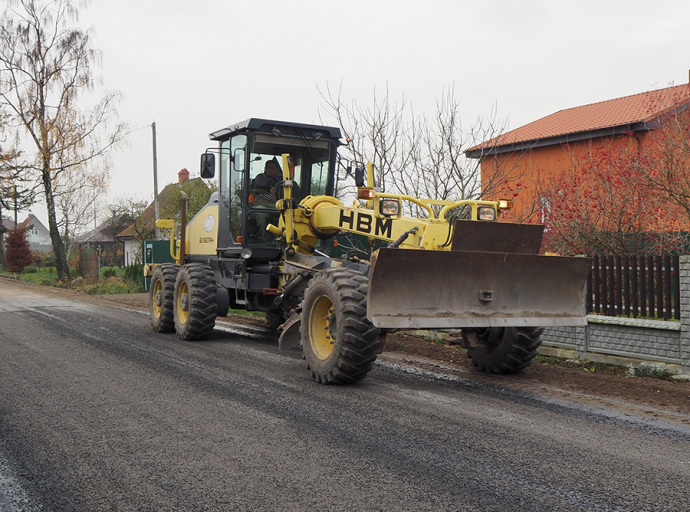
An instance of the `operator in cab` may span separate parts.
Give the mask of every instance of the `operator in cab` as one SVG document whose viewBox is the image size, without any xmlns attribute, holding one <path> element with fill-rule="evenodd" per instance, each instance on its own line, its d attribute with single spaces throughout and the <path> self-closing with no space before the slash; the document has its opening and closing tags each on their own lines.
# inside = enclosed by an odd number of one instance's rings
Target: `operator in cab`
<svg viewBox="0 0 690 512">
<path fill-rule="evenodd" d="M 276 158 L 274 158 L 265 162 L 264 172 L 256 176 L 250 183 L 250 189 L 251 193 L 249 202 L 255 207 L 271 208 L 275 208 L 275 201 L 274 194 L 276 185 L 282 180 L 282 172 L 280 167 Z"/>
</svg>

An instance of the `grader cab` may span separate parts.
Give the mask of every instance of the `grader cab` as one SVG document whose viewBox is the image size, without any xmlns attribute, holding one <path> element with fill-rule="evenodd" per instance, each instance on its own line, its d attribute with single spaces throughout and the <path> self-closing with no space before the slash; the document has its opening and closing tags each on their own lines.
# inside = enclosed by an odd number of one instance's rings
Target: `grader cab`
<svg viewBox="0 0 690 512">
<path fill-rule="evenodd" d="M 182 340 L 206 340 L 213 330 L 216 316 L 225 316 L 230 307 L 264 311 L 270 328 L 280 329 L 280 347 L 301 345 L 311 376 L 320 383 L 350 384 L 364 378 L 384 346 L 386 332 L 403 328 L 459 328 L 469 355 L 483 372 L 517 373 L 533 362 L 544 326 L 584 325 L 583 290 L 589 266 L 588 259 L 538 255 L 543 227 L 497 222 L 501 210 L 511 205 L 503 201 L 442 201 L 386 193 L 374 188 L 373 166 L 355 168 L 356 195 L 349 206 L 335 196 L 337 150 L 341 135 L 338 128 L 256 119 L 251 119 L 210 134 L 220 147 L 204 152 L 201 161 L 201 177 L 210 178 L 219 175 L 219 193 L 184 227 L 177 252 L 171 239 L 171 250 L 178 264 L 162 264 L 154 270 L 151 285 L 151 323 L 157 332 L 176 332 Z M 347 232 L 386 245 L 364 258 L 331 258 L 332 240 Z M 157 225 L 174 233 L 173 221 L 159 220 Z M 422 213 L 415 217 L 403 214 L 406 204 Z"/>
</svg>

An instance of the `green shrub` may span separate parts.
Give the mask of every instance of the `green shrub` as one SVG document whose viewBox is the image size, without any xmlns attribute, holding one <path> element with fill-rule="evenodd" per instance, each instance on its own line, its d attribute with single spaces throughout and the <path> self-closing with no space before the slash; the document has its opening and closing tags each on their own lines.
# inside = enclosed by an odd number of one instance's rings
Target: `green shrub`
<svg viewBox="0 0 690 512">
<path fill-rule="evenodd" d="M 107 268 L 102 271 L 102 278 L 106 279 L 116 277 L 116 270 L 113 268 Z"/>
<path fill-rule="evenodd" d="M 125 267 L 124 278 L 125 280 L 133 282 L 139 282 L 143 281 L 143 266 L 138 264 L 133 264 Z"/>
<path fill-rule="evenodd" d="M 28 266 L 23 269 L 23 273 L 29 274 L 30 273 L 36 273 L 38 272 L 38 268 L 33 266 Z"/>
</svg>

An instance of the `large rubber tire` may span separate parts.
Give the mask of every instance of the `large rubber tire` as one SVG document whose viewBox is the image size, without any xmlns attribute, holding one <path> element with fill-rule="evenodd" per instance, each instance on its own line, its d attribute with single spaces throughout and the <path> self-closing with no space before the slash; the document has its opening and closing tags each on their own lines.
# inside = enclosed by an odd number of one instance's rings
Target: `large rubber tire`
<svg viewBox="0 0 690 512">
<path fill-rule="evenodd" d="M 193 263 L 182 266 L 177 275 L 174 294 L 175 330 L 179 338 L 186 341 L 195 341 L 208 339 L 214 328 L 217 311 L 216 285 L 212 268 L 199 264 Z"/>
<path fill-rule="evenodd" d="M 303 352 L 313 379 L 322 384 L 347 384 L 359 381 L 366 377 L 376 359 L 379 345 L 378 336 L 379 330 L 366 318 L 368 282 L 366 277 L 350 269 L 333 268 L 318 272 L 312 279 L 305 293 L 302 305 L 301 332 Z"/>
<path fill-rule="evenodd" d="M 282 309 L 274 308 L 275 309 L 270 309 L 265 313 L 268 326 L 270 329 L 275 330 L 286 321 L 285 315 Z"/>
<path fill-rule="evenodd" d="M 478 341 L 482 344 L 468 349 L 468 355 L 479 370 L 489 373 L 504 374 L 511 374 L 520 372 L 532 363 L 537 354 L 541 341 L 540 337 L 544 328 L 528 327 L 509 327 L 505 328 L 492 328 L 472 330 L 463 328 L 463 335 L 466 343 L 472 344 Z"/>
<path fill-rule="evenodd" d="M 177 274 L 180 266 L 172 263 L 165 263 L 156 267 L 152 275 L 150 286 L 150 319 L 153 330 L 160 333 L 168 333 L 175 332 L 174 309 L 174 291 Z"/>
</svg>

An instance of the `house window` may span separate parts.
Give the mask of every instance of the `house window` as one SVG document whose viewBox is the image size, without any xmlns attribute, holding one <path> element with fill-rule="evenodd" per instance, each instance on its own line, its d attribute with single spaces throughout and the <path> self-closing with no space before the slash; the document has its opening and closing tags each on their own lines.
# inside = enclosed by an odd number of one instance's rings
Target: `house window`
<svg viewBox="0 0 690 512">
<path fill-rule="evenodd" d="M 30 232 L 31 236 L 37 236 L 39 235 L 39 231 L 36 229 L 31 229 Z"/>
</svg>

